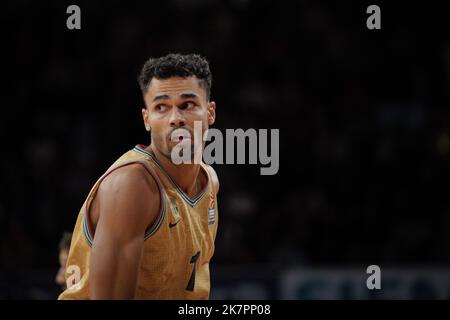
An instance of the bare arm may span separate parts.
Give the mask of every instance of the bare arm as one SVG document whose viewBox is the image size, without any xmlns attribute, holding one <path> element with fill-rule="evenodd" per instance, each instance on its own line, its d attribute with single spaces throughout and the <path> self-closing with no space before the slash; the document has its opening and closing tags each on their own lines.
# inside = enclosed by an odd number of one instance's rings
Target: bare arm
<svg viewBox="0 0 450 320">
<path fill-rule="evenodd" d="M 159 212 L 160 200 L 160 194 L 156 183 L 141 164 L 134 164 L 118 169 L 112 173 L 101 183 L 96 197 L 99 213 L 91 254 L 90 269 L 90 299 L 133 299 L 136 292 L 143 247 L 145 230 L 155 219 Z"/>
</svg>

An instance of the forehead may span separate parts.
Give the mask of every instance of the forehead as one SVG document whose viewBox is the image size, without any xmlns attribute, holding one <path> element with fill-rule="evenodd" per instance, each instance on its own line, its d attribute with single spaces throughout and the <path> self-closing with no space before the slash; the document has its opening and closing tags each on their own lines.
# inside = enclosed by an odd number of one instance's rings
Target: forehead
<svg viewBox="0 0 450 320">
<path fill-rule="evenodd" d="M 171 98 L 175 98 L 184 93 L 195 93 L 201 97 L 206 98 L 206 91 L 200 84 L 199 80 L 194 76 L 184 78 L 182 77 L 173 77 L 165 79 L 159 79 L 153 78 L 150 83 L 147 91 L 144 98 L 148 101 L 152 101 L 154 97 L 162 95 L 167 95 Z"/>
</svg>

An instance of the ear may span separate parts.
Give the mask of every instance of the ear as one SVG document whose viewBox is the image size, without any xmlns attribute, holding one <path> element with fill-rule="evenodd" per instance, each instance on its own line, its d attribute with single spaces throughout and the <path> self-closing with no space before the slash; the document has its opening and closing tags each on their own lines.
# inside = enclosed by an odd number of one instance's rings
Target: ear
<svg viewBox="0 0 450 320">
<path fill-rule="evenodd" d="M 146 131 L 150 132 L 151 131 L 150 120 L 149 113 L 146 107 L 145 107 L 141 110 L 144 123 L 146 130 Z"/>
<path fill-rule="evenodd" d="M 208 123 L 210 126 L 214 124 L 216 116 L 216 104 L 214 101 L 210 101 L 212 102 L 209 102 L 207 107 L 208 115 Z"/>
</svg>

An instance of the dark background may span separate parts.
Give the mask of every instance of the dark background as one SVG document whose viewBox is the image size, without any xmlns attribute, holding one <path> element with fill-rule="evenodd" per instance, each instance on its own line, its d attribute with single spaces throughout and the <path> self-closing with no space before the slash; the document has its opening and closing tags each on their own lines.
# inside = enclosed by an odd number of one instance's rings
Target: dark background
<svg viewBox="0 0 450 320">
<path fill-rule="evenodd" d="M 432 267 L 447 268 L 450 264 L 450 199 L 448 188 L 450 173 L 450 65 L 449 12 L 442 3 L 380 2 L 318 3 L 314 1 L 240 1 L 171 0 L 160 2 L 110 1 L 106 2 L 22 1 L 2 5 L 2 32 L 3 70 L 1 130 L 2 154 L 0 161 L 0 299 L 50 299 L 56 296 L 54 277 L 58 268 L 58 242 L 63 232 L 72 230 L 79 210 L 90 188 L 115 159 L 138 143 L 150 143 L 141 120 L 142 99 L 136 79 L 144 60 L 171 52 L 203 54 L 209 61 L 213 74 L 212 98 L 217 104 L 216 129 L 280 128 L 280 170 L 276 176 L 259 176 L 260 165 L 214 165 L 221 182 L 219 201 L 220 224 L 211 268 L 213 288 L 233 287 L 233 283 L 255 277 L 271 295 L 259 296 L 253 288 L 246 291 L 250 298 L 280 297 L 266 280 L 291 266 L 306 268 L 352 268 L 363 273 L 369 264 L 398 268 Z M 81 7 L 81 30 L 68 30 L 66 9 L 72 3 Z M 366 9 L 372 3 L 381 7 L 381 30 L 368 30 Z"/>
</svg>

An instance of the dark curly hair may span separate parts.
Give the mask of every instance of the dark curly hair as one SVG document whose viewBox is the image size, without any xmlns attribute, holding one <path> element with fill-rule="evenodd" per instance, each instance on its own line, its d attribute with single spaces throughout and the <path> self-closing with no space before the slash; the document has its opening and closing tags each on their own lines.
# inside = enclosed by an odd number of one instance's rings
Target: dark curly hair
<svg viewBox="0 0 450 320">
<path fill-rule="evenodd" d="M 199 83 L 206 91 L 208 100 L 210 97 L 210 93 L 212 82 L 212 74 L 211 74 L 208 61 L 204 58 L 197 54 L 188 54 L 184 55 L 171 53 L 159 58 L 151 58 L 147 60 L 143 66 L 140 74 L 138 80 L 140 88 L 143 94 L 145 94 L 150 84 L 152 78 L 161 79 L 166 79 L 172 77 L 185 77 L 194 76 L 199 79 Z"/>
</svg>

